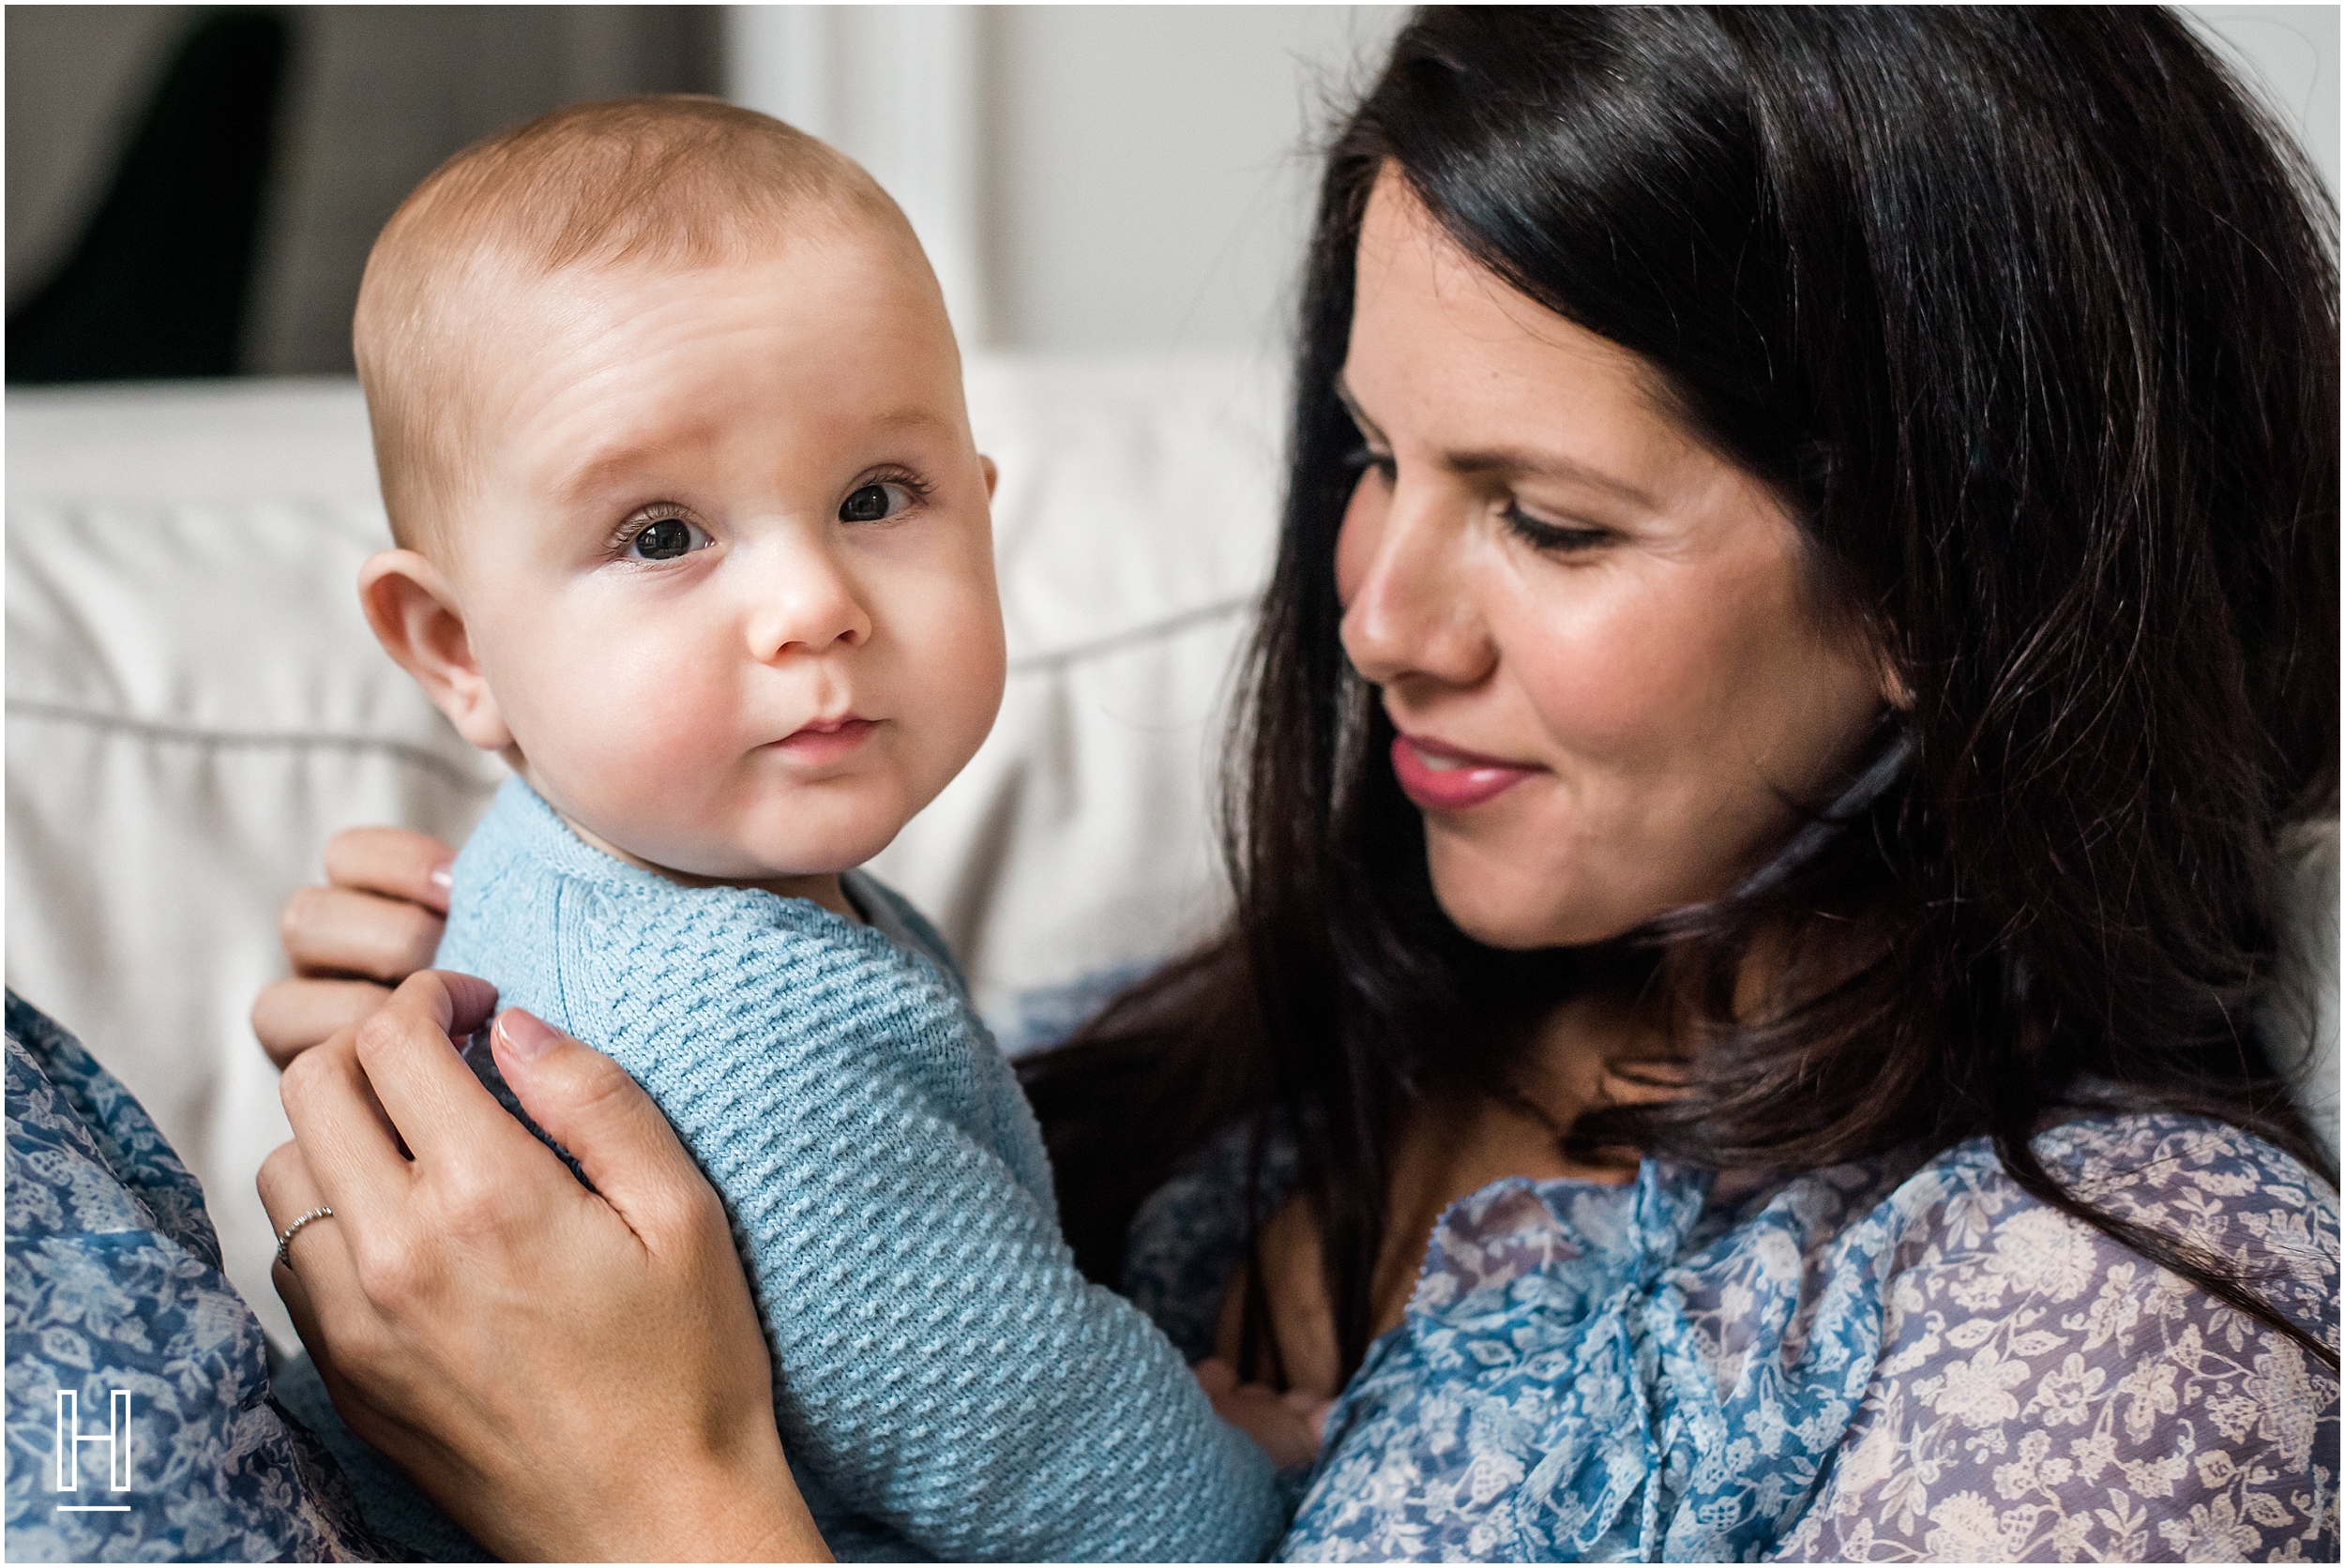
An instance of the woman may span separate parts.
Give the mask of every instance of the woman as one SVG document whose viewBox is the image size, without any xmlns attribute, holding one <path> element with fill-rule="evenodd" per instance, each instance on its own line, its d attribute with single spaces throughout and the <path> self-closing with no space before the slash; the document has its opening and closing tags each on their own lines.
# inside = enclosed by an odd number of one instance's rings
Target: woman
<svg viewBox="0 0 2345 1568">
<path fill-rule="evenodd" d="M 1030 1073 L 1080 1258 L 1146 1304 L 1178 1342 L 1270 1385 L 1339 1398 L 1286 1553 L 1296 1556 L 2292 1557 L 2337 1551 L 2335 1183 L 2252 1019 L 2303 1035 L 2274 979 L 2282 840 L 2336 807 L 2337 317 L 2328 213 L 2304 171 L 2172 17 L 2061 9 L 1670 13 L 1539 9 L 1421 14 L 1331 153 L 1307 286 L 1289 510 L 1253 665 L 1227 936 L 1129 994 Z M 279 1223 L 331 1202 L 280 1282 L 355 1425 L 507 1550 L 621 1552 L 681 1517 L 693 1546 L 815 1548 L 782 1472 L 719 1219 L 624 1082 L 529 1019 L 507 1020 L 508 1078 L 602 1190 L 585 1196 L 452 1071 L 443 1037 L 487 1014 L 476 988 L 422 975 L 391 1001 L 354 979 L 274 988 L 255 1024 L 289 1070 L 286 1099 L 299 1139 L 263 1172 Z M 299 970 L 397 977 L 429 955 L 435 845 L 381 833 L 346 841 L 338 883 L 288 912 Z M 613 1468 L 611 1434 L 662 1456 L 657 1485 Z"/>
</svg>

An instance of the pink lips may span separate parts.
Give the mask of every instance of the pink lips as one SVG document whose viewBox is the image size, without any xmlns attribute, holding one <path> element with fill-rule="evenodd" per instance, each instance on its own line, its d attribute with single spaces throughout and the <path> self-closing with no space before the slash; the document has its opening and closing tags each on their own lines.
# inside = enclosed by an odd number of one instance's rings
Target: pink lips
<svg viewBox="0 0 2345 1568">
<path fill-rule="evenodd" d="M 1428 810 L 1462 810 L 1496 797 L 1539 770 L 1486 758 L 1426 738 L 1399 735 L 1391 747 L 1391 758 L 1397 780 L 1412 801 Z"/>
<path fill-rule="evenodd" d="M 771 746 L 802 765 L 819 766 L 841 761 L 857 749 L 876 728 L 876 722 L 851 715 L 837 719 L 810 723 Z"/>
</svg>

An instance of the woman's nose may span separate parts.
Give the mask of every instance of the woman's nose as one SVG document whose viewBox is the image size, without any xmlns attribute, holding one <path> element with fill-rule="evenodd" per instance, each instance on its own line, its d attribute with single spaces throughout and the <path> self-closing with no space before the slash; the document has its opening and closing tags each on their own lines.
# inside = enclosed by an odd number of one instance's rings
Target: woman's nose
<svg viewBox="0 0 2345 1568">
<path fill-rule="evenodd" d="M 749 586 L 749 608 L 744 623 L 751 657 L 769 663 L 794 654 L 818 654 L 859 645 L 870 639 L 873 623 L 861 595 L 831 550 L 817 542 L 775 539 L 758 551 Z"/>
<path fill-rule="evenodd" d="M 1372 472 L 1364 475 L 1344 515 L 1336 553 L 1339 598 L 1344 610 L 1339 635 L 1348 657 L 1363 678 L 1381 686 L 1418 676 L 1454 685 L 1473 685 L 1489 672 L 1496 656 L 1485 621 L 1475 602 L 1462 555 L 1467 544 L 1464 508 L 1438 489 L 1411 487 Z"/>
</svg>

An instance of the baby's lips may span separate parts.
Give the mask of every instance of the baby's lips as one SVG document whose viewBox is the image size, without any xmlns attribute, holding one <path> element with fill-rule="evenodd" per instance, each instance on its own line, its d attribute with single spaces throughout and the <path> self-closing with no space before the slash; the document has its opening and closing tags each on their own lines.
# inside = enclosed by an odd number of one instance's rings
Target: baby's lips
<svg viewBox="0 0 2345 1568">
<path fill-rule="evenodd" d="M 850 715 L 836 722 L 809 724 L 770 744 L 770 747 L 802 761 L 816 765 L 846 759 L 861 746 L 876 728 L 876 721 Z"/>
</svg>

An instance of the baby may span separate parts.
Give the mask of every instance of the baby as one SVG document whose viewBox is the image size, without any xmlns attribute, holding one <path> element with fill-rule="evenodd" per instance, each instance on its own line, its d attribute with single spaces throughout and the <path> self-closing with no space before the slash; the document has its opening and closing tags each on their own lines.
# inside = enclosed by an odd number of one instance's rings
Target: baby
<svg viewBox="0 0 2345 1568">
<path fill-rule="evenodd" d="M 1258 1560 L 1283 1523 L 1270 1460 L 1215 1410 L 1171 1343 L 1129 1303 L 1082 1279 L 1057 1228 L 1051 1177 L 1035 1120 L 934 931 L 902 901 L 859 870 L 971 758 L 997 713 L 1006 665 L 988 514 L 994 470 L 972 445 L 955 343 L 933 276 L 900 213 L 852 161 L 777 121 L 710 99 L 659 97 L 567 109 L 460 153 L 410 195 L 374 246 L 357 305 L 356 344 L 396 548 L 366 565 L 359 592 L 377 637 L 473 744 L 504 756 L 515 773 L 461 855 L 439 965 L 485 976 L 513 1003 L 610 1053 L 651 1093 L 725 1199 L 773 1349 L 780 1429 L 816 1517 L 841 1556 Z M 339 1427 L 305 1364 L 285 1379 L 287 1401 L 325 1427 L 379 1529 L 427 1555 L 478 1555 L 472 1544 Z"/>
</svg>

